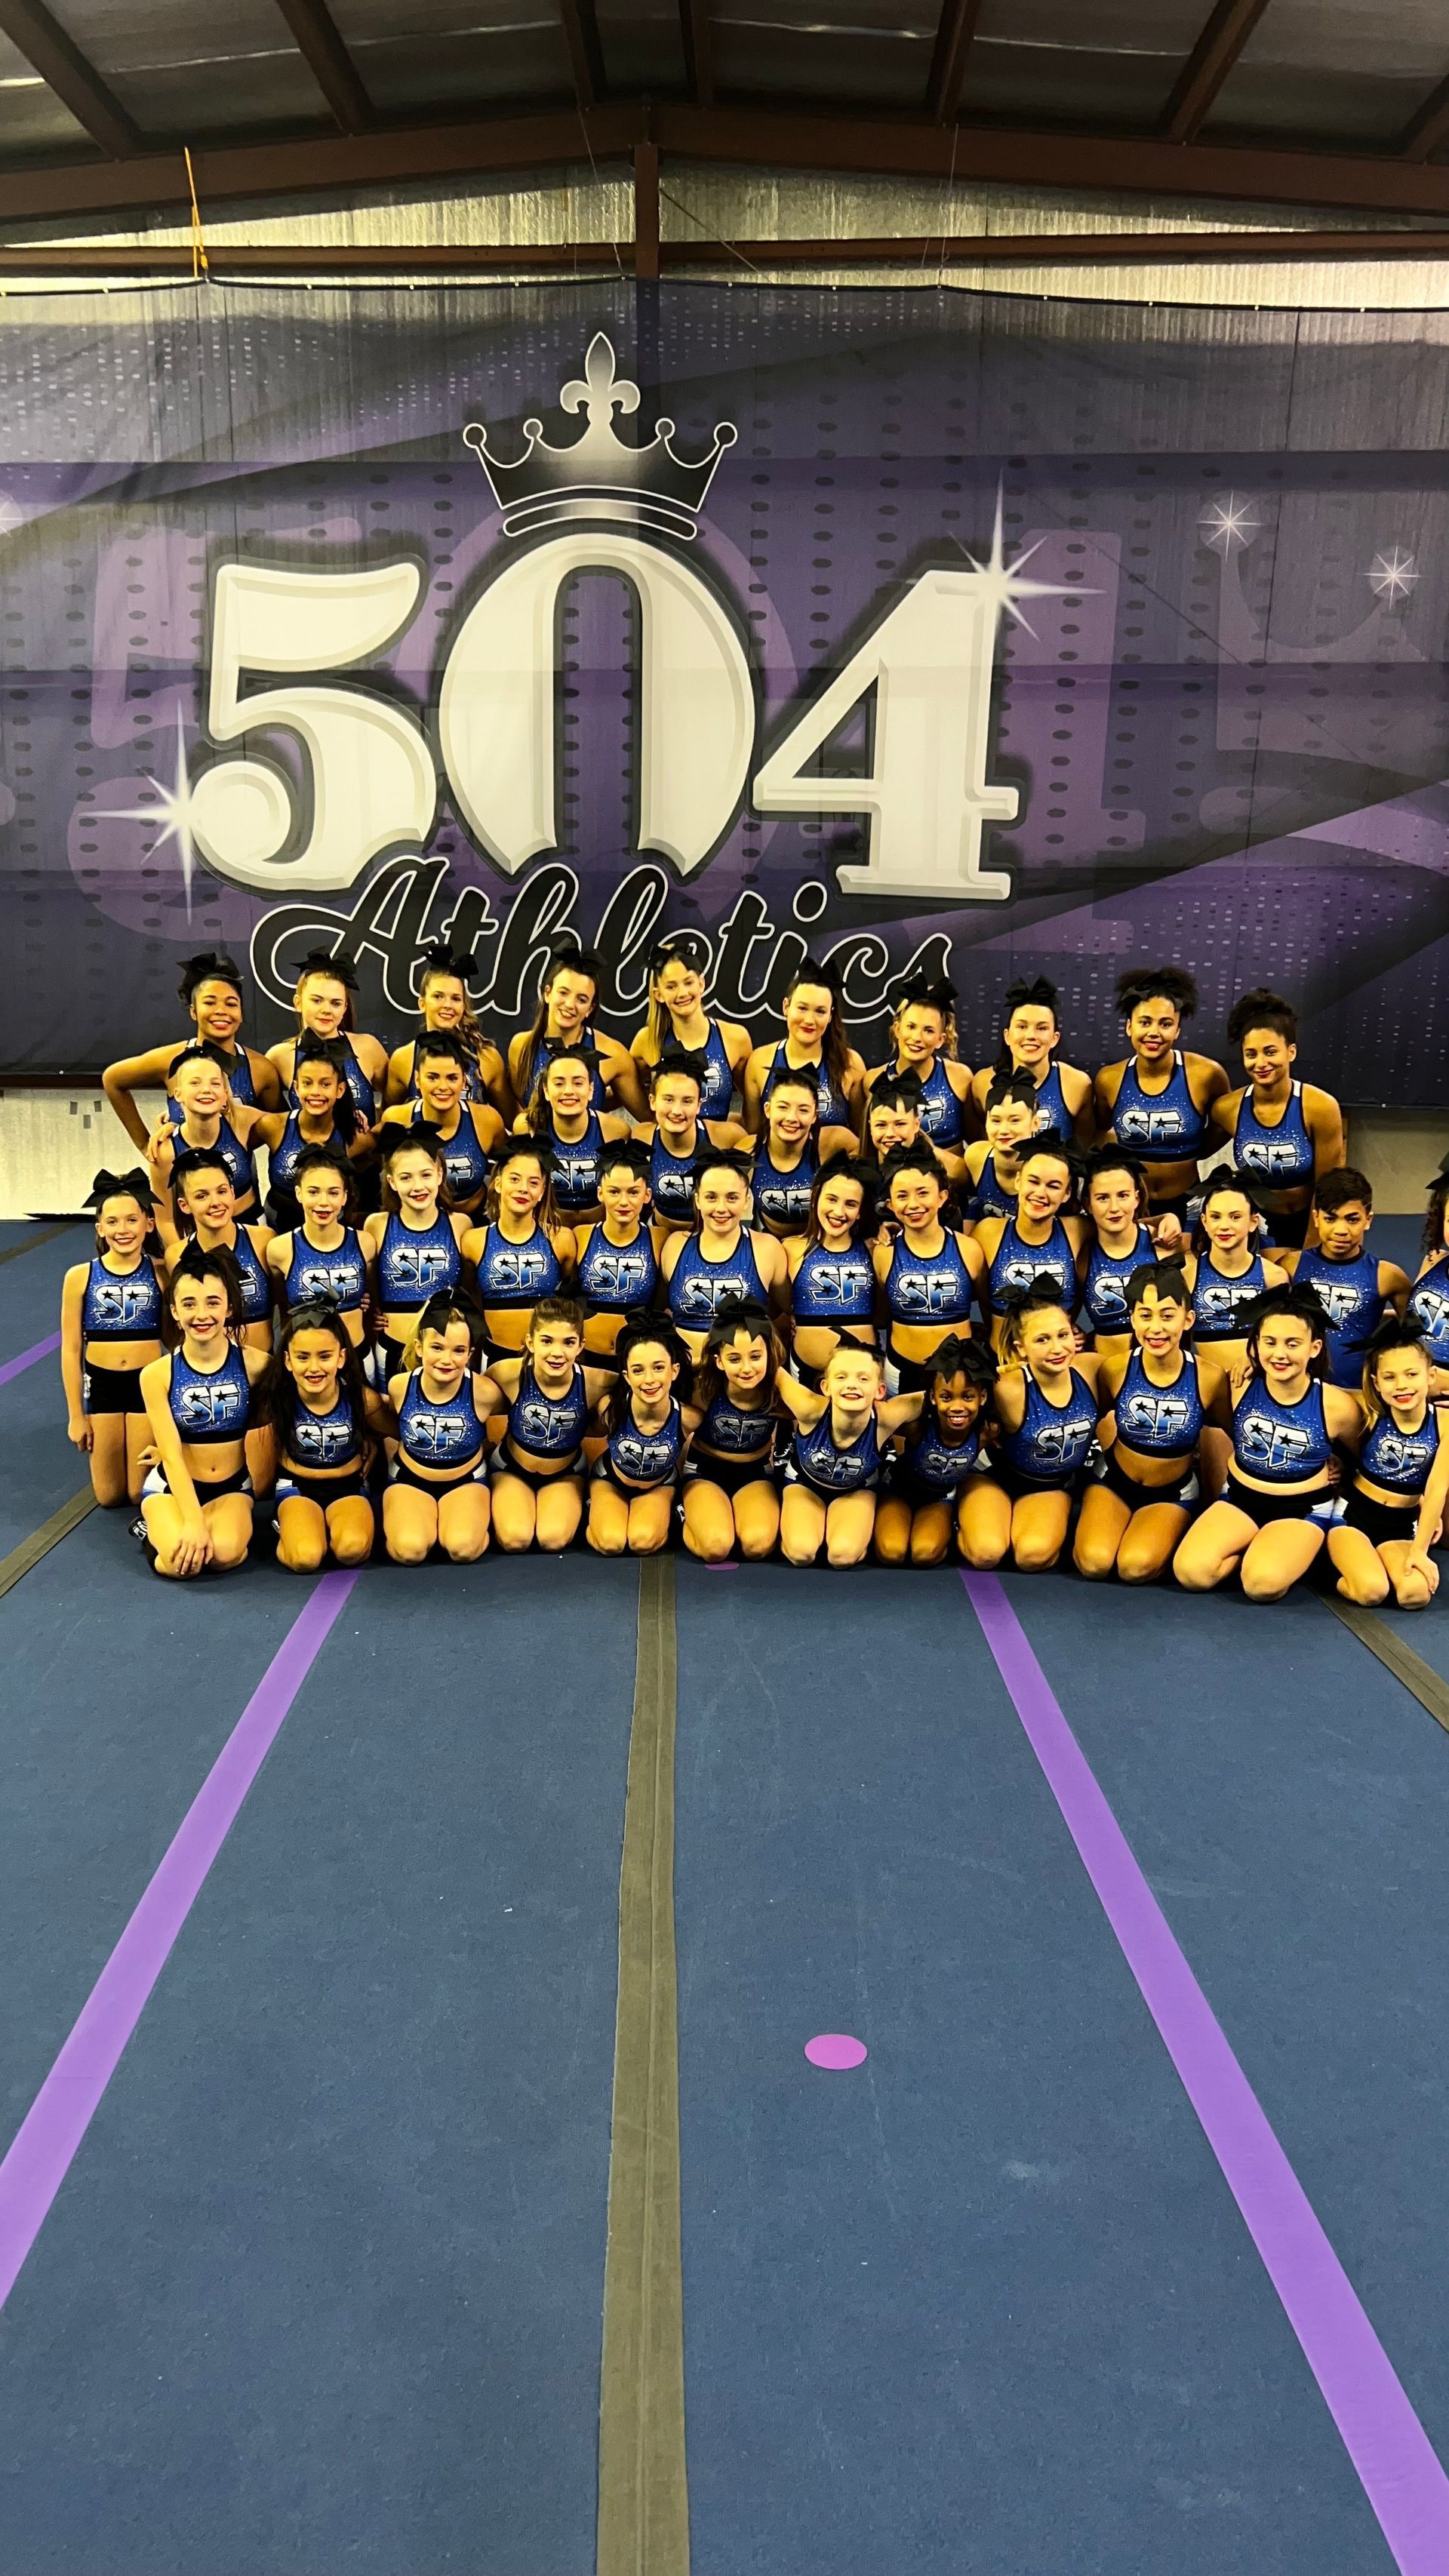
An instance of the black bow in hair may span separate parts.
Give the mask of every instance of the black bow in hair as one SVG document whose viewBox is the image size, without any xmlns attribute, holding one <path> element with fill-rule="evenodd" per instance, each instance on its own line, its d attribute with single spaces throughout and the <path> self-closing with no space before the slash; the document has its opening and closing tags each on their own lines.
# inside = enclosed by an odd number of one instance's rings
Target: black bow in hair
<svg viewBox="0 0 1449 2576">
<path fill-rule="evenodd" d="M 98 1209 L 108 1197 L 125 1194 L 133 1196 L 143 1208 L 148 1210 L 155 1205 L 155 1195 L 150 1176 L 143 1166 L 135 1166 L 125 1173 L 117 1174 L 103 1168 L 96 1173 L 90 1192 L 84 1204 Z"/>
</svg>

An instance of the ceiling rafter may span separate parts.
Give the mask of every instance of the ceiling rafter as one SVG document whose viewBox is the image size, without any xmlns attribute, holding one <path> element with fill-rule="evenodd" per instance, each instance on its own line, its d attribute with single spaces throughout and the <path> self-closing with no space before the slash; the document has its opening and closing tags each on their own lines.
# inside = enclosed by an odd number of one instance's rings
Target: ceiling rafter
<svg viewBox="0 0 1449 2576">
<path fill-rule="evenodd" d="M 974 41 L 982 0 L 943 0 L 927 83 L 927 108 L 936 123 L 951 124 L 957 120 L 970 50 Z"/>
<path fill-rule="evenodd" d="M 1166 139 L 1178 143 L 1194 142 L 1269 0 L 1218 0 L 1167 102 L 1159 130 Z"/>
<path fill-rule="evenodd" d="M 714 103 L 713 44 L 708 0 L 680 0 L 680 22 L 688 90 L 693 103 L 707 107 Z"/>
<path fill-rule="evenodd" d="M 1449 78 L 1445 78 L 1424 102 L 1402 136 L 1399 147 L 1402 156 L 1412 161 L 1426 162 L 1449 138 Z"/>
<path fill-rule="evenodd" d="M 43 4 L 43 0 L 0 0 L 0 29 L 105 154 L 123 159 L 142 150 L 143 136 L 118 98 Z"/>
<path fill-rule="evenodd" d="M 581 108 L 593 108 L 604 98 L 606 86 L 603 57 L 594 0 L 558 0 L 560 18 L 567 47 L 575 92 Z"/>
<path fill-rule="evenodd" d="M 377 122 L 373 104 L 324 0 L 277 0 L 277 5 L 311 71 L 340 129 L 347 134 L 361 134 Z"/>
</svg>

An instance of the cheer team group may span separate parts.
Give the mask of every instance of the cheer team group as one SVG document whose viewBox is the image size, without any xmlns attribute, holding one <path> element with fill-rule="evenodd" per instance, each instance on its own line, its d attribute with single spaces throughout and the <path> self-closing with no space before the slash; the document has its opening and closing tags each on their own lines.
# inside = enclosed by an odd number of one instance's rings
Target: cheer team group
<svg viewBox="0 0 1449 2576">
<path fill-rule="evenodd" d="M 830 964 L 803 961 L 783 997 L 784 1037 L 767 1046 L 708 1014 L 696 948 L 685 934 L 652 954 L 648 1019 L 629 1049 L 596 1027 L 599 961 L 574 946 L 551 955 L 533 1023 L 499 1052 L 471 1017 L 464 960 L 439 946 L 423 961 L 417 1034 L 392 1052 L 355 1026 L 353 967 L 340 953 L 308 956 L 295 986 L 296 1034 L 262 1054 L 243 1043 L 244 987 L 231 959 L 207 952 L 183 968 L 188 1032 L 109 1067 L 104 1090 L 143 1160 L 95 1178 L 95 1254 L 65 1275 L 60 1350 L 71 1440 L 86 1453 L 98 1502 L 133 1509 L 154 1572 L 181 1579 L 240 1565 L 264 1505 L 283 1568 L 477 1559 L 496 1548 L 652 1553 L 678 1540 L 697 1558 L 857 1564 L 1052 1567 L 1067 1549 L 1080 1575 L 1282 1598 L 1322 1554 L 1348 1600 L 1422 1606 L 1434 1595 L 1449 1471 L 1449 1178 L 1434 1182 L 1417 1278 L 1369 1252 L 1370 1184 L 1347 1164 L 1339 1104 L 1297 1075 L 1295 1010 L 1268 989 L 1244 995 L 1226 1024 L 1239 1075 L 1183 1044 L 1198 994 L 1181 969 L 1131 971 L 1117 986 L 1125 1049 L 1094 1078 L 1061 1060 L 1057 991 L 1043 979 L 1005 992 L 997 1060 L 974 1073 L 959 1057 L 950 983 L 899 988 L 884 1062 L 870 1068 L 848 1042 Z M 137 1095 L 160 1086 L 167 1106 L 149 1129 Z"/>
</svg>

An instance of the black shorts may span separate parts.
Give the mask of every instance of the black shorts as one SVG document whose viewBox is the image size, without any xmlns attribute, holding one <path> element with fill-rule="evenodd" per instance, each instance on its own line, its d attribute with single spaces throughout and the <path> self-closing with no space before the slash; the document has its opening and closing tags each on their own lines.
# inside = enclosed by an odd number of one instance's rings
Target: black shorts
<svg viewBox="0 0 1449 2576">
<path fill-rule="evenodd" d="M 1329 1487 L 1271 1493 L 1250 1487 L 1230 1468 L 1222 1499 L 1255 1521 L 1260 1528 L 1282 1521 L 1312 1522 L 1326 1531 L 1342 1513 L 1344 1506 Z"/>
<path fill-rule="evenodd" d="M 1264 1238 L 1259 1248 L 1270 1259 L 1274 1248 L 1303 1250 L 1312 1209 L 1310 1205 L 1290 1214 L 1264 1214 Z"/>
<path fill-rule="evenodd" d="M 772 1451 L 767 1450 L 755 1457 L 727 1457 L 702 1451 L 693 1451 L 685 1463 L 684 1476 L 686 1487 L 692 1483 L 707 1484 L 718 1489 L 731 1500 L 739 1493 L 757 1484 L 774 1484 L 778 1478 Z"/>
<path fill-rule="evenodd" d="M 1105 1453 L 1098 1474 L 1098 1481 L 1134 1511 L 1159 1504 L 1192 1510 L 1200 1500 L 1200 1485 L 1195 1461 L 1192 1457 L 1180 1462 L 1182 1471 L 1174 1483 L 1159 1487 L 1148 1487 L 1133 1480 L 1121 1467 L 1114 1448 Z"/>
<path fill-rule="evenodd" d="M 306 1499 L 315 1503 L 324 1511 L 334 1503 L 359 1499 L 371 1502 L 371 1497 L 365 1476 L 361 1468 L 343 1477 L 313 1475 L 283 1462 L 278 1469 L 272 1496 L 278 1505 L 289 1499 Z"/>
<path fill-rule="evenodd" d="M 83 1412 L 92 1417 L 129 1414 L 144 1415 L 147 1409 L 140 1389 L 141 1369 L 114 1369 L 101 1364 L 86 1361 L 83 1368 Z"/>
<path fill-rule="evenodd" d="M 1412 1542 L 1416 1532 L 1420 1498 L 1412 1498 L 1404 1505 L 1388 1505 L 1354 1487 L 1348 1492 L 1340 1526 L 1361 1531 L 1375 1548 L 1394 1542 Z"/>
<path fill-rule="evenodd" d="M 982 1481 L 996 1484 L 1013 1502 L 1033 1496 L 1058 1494 L 1070 1500 L 1075 1497 L 1083 1481 L 1086 1469 L 1078 1469 L 1062 1479 L 1040 1480 L 1021 1474 L 999 1459 L 993 1459 Z"/>
<path fill-rule="evenodd" d="M 504 1446 L 500 1445 L 493 1455 L 490 1465 L 490 1476 L 494 1482 L 504 1476 L 514 1477 L 535 1494 L 570 1483 L 581 1484 L 589 1471 L 581 1450 L 572 1459 L 549 1474 L 519 1463 Z"/>
<path fill-rule="evenodd" d="M 219 1482 L 203 1485 L 193 1480 L 198 1505 L 202 1506 L 227 1496 L 241 1494 L 251 1497 L 252 1489 L 249 1469 L 244 1465 Z M 159 1464 L 149 1471 L 142 1489 L 142 1500 L 172 1494 L 164 1468 Z"/>
<path fill-rule="evenodd" d="M 471 1483 L 484 1483 L 487 1475 L 487 1459 L 482 1453 L 466 1466 L 442 1478 L 426 1479 L 414 1471 L 409 1461 L 400 1453 L 395 1457 L 390 1473 L 390 1482 L 425 1493 L 436 1500 Z"/>
<path fill-rule="evenodd" d="M 638 1485 L 624 1483 L 614 1471 L 611 1461 L 606 1450 L 594 1463 L 588 1480 L 606 1483 L 628 1503 L 655 1493 L 672 1493 L 678 1481 L 677 1473 L 672 1473 L 651 1483 Z"/>
<path fill-rule="evenodd" d="M 1149 1187 L 1149 1206 L 1147 1212 L 1148 1219 L 1169 1215 L 1175 1216 L 1186 1231 L 1189 1192 L 1185 1190 L 1166 1197 L 1160 1197 L 1150 1193 Z M 1197 1195 L 1202 1184 L 1195 1184 L 1191 1195 Z M 1151 1164 L 1144 1166 L 1147 1171 L 1150 1185 Z"/>
<path fill-rule="evenodd" d="M 843 1489 L 827 1486 L 818 1482 L 791 1457 L 786 1460 L 784 1467 L 785 1486 L 799 1486 L 809 1491 L 827 1506 L 839 1501 L 865 1495 L 875 1497 L 881 1482 L 881 1473 L 878 1466 L 849 1488 Z"/>
<path fill-rule="evenodd" d="M 970 1483 L 976 1470 L 968 1468 L 954 1487 L 945 1488 L 925 1482 L 914 1475 L 904 1461 L 899 1461 L 888 1470 L 882 1498 L 904 1502 L 915 1512 L 940 1505 L 949 1512 L 954 1511 L 961 1498 L 962 1488 Z"/>
</svg>

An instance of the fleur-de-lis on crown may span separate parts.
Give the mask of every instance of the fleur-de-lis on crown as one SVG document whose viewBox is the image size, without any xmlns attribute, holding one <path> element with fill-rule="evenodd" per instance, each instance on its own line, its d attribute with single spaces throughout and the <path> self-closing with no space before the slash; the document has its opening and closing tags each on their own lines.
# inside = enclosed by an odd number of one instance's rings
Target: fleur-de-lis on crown
<svg viewBox="0 0 1449 2576">
<path fill-rule="evenodd" d="M 487 426 L 471 421 L 463 431 L 504 510 L 504 533 L 512 534 L 565 520 L 589 519 L 615 522 L 688 541 L 696 535 L 696 522 L 722 454 L 738 437 L 733 423 L 716 424 L 714 450 L 696 462 L 679 457 L 672 448 L 674 421 L 661 415 L 652 438 L 636 448 L 618 438 L 615 419 L 640 410 L 640 387 L 618 374 L 612 341 L 600 330 L 587 345 L 583 374 L 564 383 L 558 396 L 563 411 L 586 420 L 582 434 L 565 448 L 544 440 L 542 422 L 535 416 L 524 420 L 525 453 L 510 463 L 490 449 Z"/>
<path fill-rule="evenodd" d="M 584 362 L 584 376 L 564 383 L 559 396 L 561 408 L 573 415 L 582 410 L 587 416 L 587 428 L 571 452 L 575 455 L 597 443 L 607 446 L 613 443 L 614 414 L 631 415 L 639 409 L 640 393 L 637 384 L 616 374 L 615 351 L 605 334 L 597 332 L 589 345 Z"/>
</svg>

